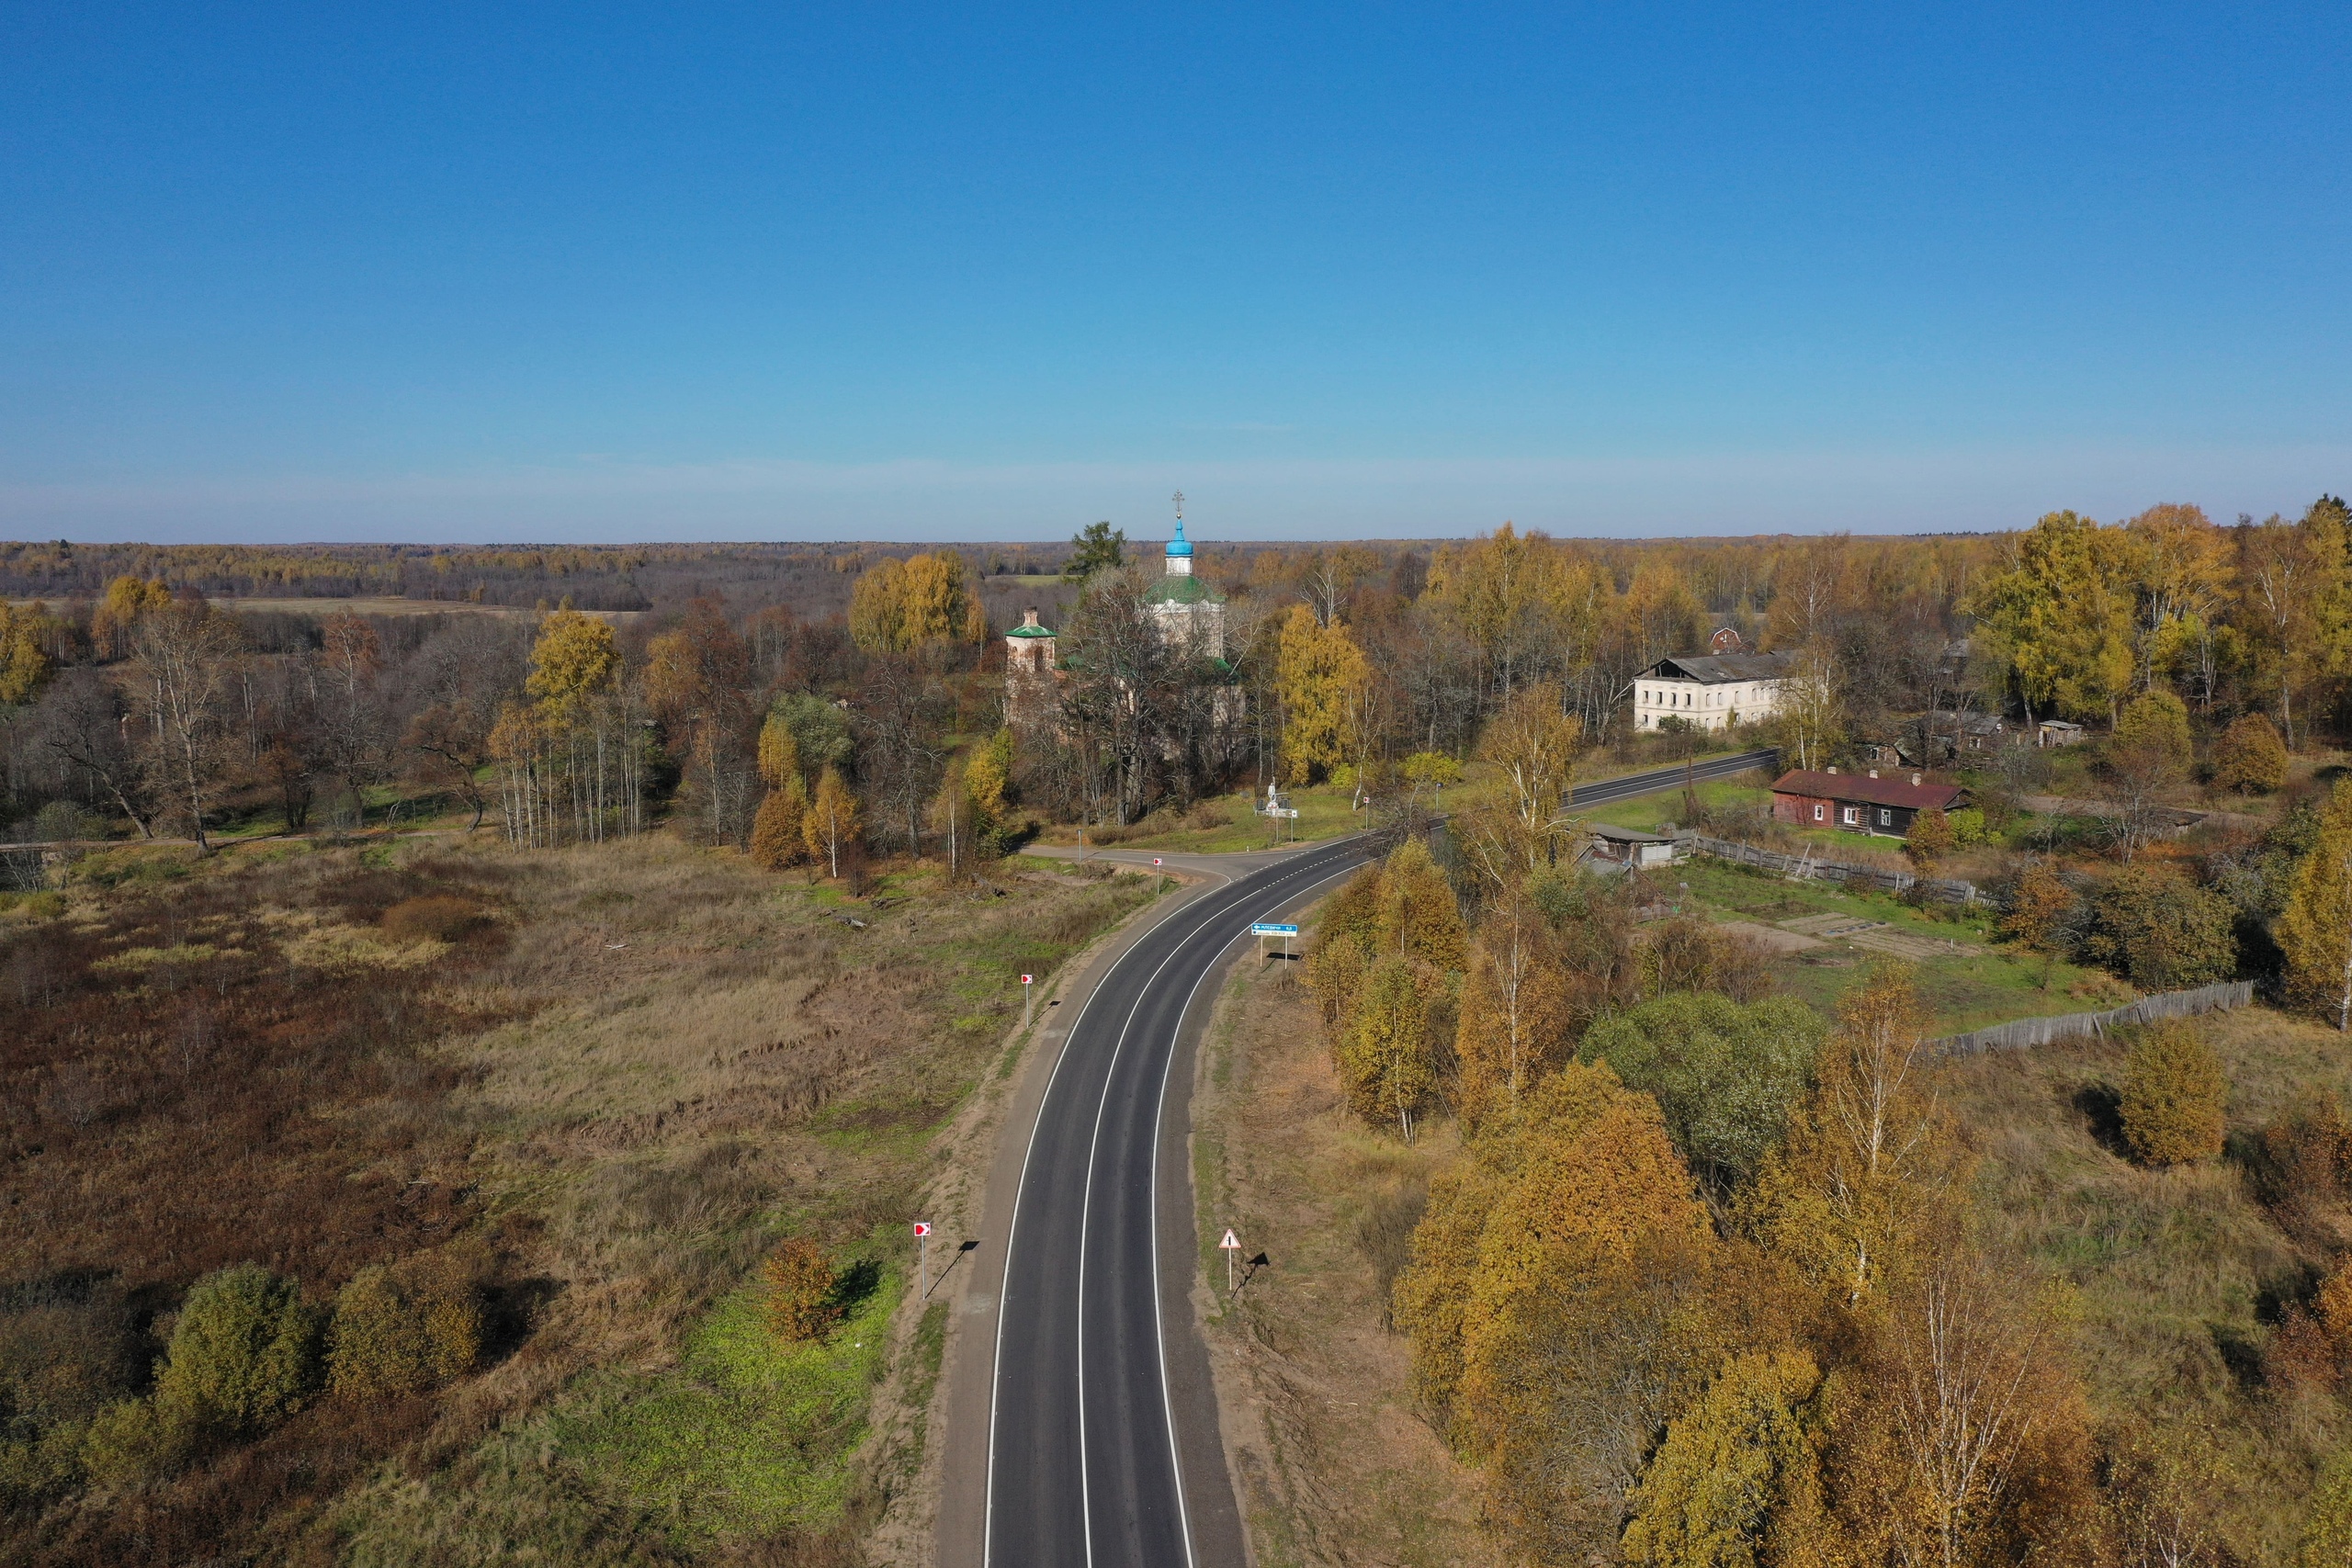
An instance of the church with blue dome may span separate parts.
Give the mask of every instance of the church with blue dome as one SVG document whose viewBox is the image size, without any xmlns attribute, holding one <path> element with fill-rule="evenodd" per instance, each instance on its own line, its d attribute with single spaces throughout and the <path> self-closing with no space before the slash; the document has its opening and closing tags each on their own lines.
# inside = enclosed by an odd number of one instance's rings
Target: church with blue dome
<svg viewBox="0 0 2352 1568">
<path fill-rule="evenodd" d="M 1165 548 L 1163 576 L 1147 590 L 1143 599 L 1160 627 L 1162 637 L 1170 646 L 1186 646 L 1196 655 L 1221 662 L 1224 658 L 1224 601 L 1193 572 L 1193 546 L 1185 538 L 1181 513 L 1176 521 L 1174 536 Z"/>
</svg>

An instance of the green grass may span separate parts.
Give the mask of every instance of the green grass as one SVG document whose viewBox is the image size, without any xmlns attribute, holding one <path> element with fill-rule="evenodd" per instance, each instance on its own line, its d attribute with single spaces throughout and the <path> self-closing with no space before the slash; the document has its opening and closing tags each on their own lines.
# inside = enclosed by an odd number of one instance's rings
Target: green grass
<svg viewBox="0 0 2352 1568">
<path fill-rule="evenodd" d="M 1273 847 L 1275 840 L 1271 822 L 1254 812 L 1261 795 L 1240 791 L 1202 804 L 1223 814 L 1223 820 L 1214 827 L 1192 827 L 1171 818 L 1163 829 L 1154 830 L 1157 818 L 1141 825 L 1147 830 L 1133 837 L 1118 837 L 1111 847 L 1196 853 L 1239 852 Z M 1352 809 L 1352 790 L 1334 785 L 1317 785 L 1286 791 L 1289 803 L 1301 816 L 1283 824 L 1283 842 L 1307 842 L 1344 836 L 1364 827 L 1364 814 Z M 1057 841 L 1076 842 L 1076 829 L 1058 829 L 1053 835 Z M 1090 834 L 1090 841 L 1099 841 L 1100 836 Z"/>
<path fill-rule="evenodd" d="M 1766 876 L 1699 856 L 1671 869 L 1670 882 L 1687 886 L 1689 901 L 1716 916 L 1769 925 L 1817 914 L 1844 914 L 1883 922 L 1894 931 L 1939 942 L 1951 937 L 1963 944 L 1961 952 L 1923 960 L 1915 965 L 1918 991 L 1938 1035 L 1957 1033 L 2013 1019 L 2112 1007 L 2128 998 L 2101 973 L 2061 962 L 2052 967 L 2048 990 L 2041 989 L 2042 960 L 2008 946 L 1983 947 L 1998 940 L 1992 915 L 1985 909 L 1931 911 L 1912 908 L 1890 896 L 1855 892 L 1831 884 Z M 1842 992 L 1886 955 L 1832 945 L 1778 959 L 1772 966 L 1781 988 L 1831 1016 Z M 2089 998 L 2073 993 L 2078 986 L 2109 994 Z M 1824 964 L 1823 959 L 1852 959 L 1850 964 Z"/>
<path fill-rule="evenodd" d="M 889 1319 L 907 1281 L 894 1266 L 826 1340 L 791 1345 L 779 1343 L 768 1326 L 762 1291 L 756 1281 L 723 1297 L 686 1337 L 678 1366 L 659 1374 L 604 1381 L 553 1423 L 559 1446 L 600 1492 L 659 1525 L 682 1546 L 823 1528 L 839 1516 L 849 1489 L 849 1456 L 865 1433 L 870 1394 L 884 1368 Z"/>
</svg>

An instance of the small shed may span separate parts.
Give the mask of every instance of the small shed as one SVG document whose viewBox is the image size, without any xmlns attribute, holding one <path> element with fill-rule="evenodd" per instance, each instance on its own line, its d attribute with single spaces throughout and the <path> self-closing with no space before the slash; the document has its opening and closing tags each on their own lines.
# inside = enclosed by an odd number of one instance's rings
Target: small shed
<svg viewBox="0 0 2352 1568">
<path fill-rule="evenodd" d="M 2068 721 L 2053 719 L 2044 719 L 2038 726 L 2037 744 L 2042 748 L 2063 747 L 2080 743 L 2088 737 L 2084 726 Z"/>
<path fill-rule="evenodd" d="M 1949 811 L 1965 801 L 1967 793 L 1957 785 L 1928 783 L 1920 773 L 1884 777 L 1874 768 L 1862 774 L 1842 773 L 1835 767 L 1820 771 L 1791 771 L 1772 785 L 1774 819 L 1799 828 L 1831 828 L 1877 836 L 1905 837 L 1918 813 L 1930 808 Z"/>
<path fill-rule="evenodd" d="M 1589 825 L 1587 829 L 1590 837 L 1589 853 L 1595 858 L 1631 866 L 1645 866 L 1669 863 L 1675 857 L 1675 840 L 1670 834 L 1604 825 Z"/>
</svg>

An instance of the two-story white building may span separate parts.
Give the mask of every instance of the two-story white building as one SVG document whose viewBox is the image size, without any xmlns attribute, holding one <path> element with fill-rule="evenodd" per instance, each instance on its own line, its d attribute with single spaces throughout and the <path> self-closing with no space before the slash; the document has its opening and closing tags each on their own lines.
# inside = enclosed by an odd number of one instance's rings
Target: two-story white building
<svg viewBox="0 0 2352 1568">
<path fill-rule="evenodd" d="M 1789 672 L 1791 659 L 1788 654 L 1725 654 L 1669 657 L 1642 671 L 1634 682 L 1634 728 L 1655 732 L 1668 717 L 1679 717 L 1695 728 L 1720 729 L 1736 723 L 1754 723 L 1771 716 L 1778 709 L 1781 680 Z"/>
</svg>

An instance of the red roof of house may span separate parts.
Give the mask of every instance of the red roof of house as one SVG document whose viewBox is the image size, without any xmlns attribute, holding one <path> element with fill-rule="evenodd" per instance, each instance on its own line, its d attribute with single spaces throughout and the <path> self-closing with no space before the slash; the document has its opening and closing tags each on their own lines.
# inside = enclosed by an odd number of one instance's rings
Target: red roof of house
<svg viewBox="0 0 2352 1568">
<path fill-rule="evenodd" d="M 1773 793 L 1917 809 L 1948 809 L 1966 793 L 1958 786 L 1940 784 L 1911 784 L 1908 775 L 1873 778 L 1861 774 L 1836 773 L 1810 771 L 1791 771 L 1772 784 Z"/>
</svg>

